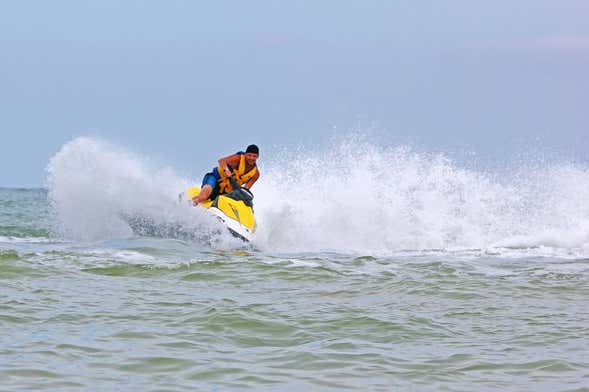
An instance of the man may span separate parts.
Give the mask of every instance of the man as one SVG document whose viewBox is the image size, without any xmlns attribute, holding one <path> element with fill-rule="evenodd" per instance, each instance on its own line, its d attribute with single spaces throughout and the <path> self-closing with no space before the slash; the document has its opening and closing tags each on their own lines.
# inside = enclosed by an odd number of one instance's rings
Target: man
<svg viewBox="0 0 589 392">
<path fill-rule="evenodd" d="M 222 158 L 218 160 L 219 166 L 214 168 L 211 172 L 206 174 L 203 179 L 200 194 L 193 199 L 194 206 L 208 199 L 214 200 L 218 195 L 230 192 L 232 187 L 228 177 L 234 177 L 239 185 L 244 185 L 248 190 L 259 179 L 259 171 L 257 167 L 256 162 L 259 156 L 259 147 L 253 144 L 248 146 L 245 152 L 240 151 L 235 154 Z"/>
</svg>

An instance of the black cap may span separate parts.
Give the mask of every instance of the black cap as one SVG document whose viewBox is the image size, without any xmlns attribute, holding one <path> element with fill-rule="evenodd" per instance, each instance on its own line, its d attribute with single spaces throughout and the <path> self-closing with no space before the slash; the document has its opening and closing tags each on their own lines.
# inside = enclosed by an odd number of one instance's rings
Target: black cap
<svg viewBox="0 0 589 392">
<path fill-rule="evenodd" d="M 246 153 L 253 153 L 259 155 L 259 149 L 257 145 L 253 144 L 251 145 L 249 145 L 246 150 Z"/>
</svg>

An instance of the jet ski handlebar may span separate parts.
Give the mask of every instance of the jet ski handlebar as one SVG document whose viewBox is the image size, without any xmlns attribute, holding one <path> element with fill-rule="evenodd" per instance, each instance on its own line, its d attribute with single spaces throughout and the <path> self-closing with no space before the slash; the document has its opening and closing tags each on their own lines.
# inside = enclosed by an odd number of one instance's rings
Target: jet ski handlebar
<svg viewBox="0 0 589 392">
<path fill-rule="evenodd" d="M 240 186 L 237 182 L 234 176 L 233 175 L 229 177 L 228 178 L 232 187 L 232 189 L 238 189 Z"/>
<path fill-rule="evenodd" d="M 248 205 L 252 206 L 253 195 L 250 190 L 239 185 L 236 180 L 232 175 L 229 180 L 232 187 L 232 191 L 227 195 L 231 195 L 234 199 L 238 200 L 242 200 Z"/>
</svg>

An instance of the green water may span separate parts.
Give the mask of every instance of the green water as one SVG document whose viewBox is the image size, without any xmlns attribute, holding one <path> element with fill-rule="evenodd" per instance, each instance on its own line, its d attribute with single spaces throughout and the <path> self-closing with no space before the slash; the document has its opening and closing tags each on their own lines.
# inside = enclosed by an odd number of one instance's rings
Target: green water
<svg viewBox="0 0 589 392">
<path fill-rule="evenodd" d="M 439 250 L 400 251 L 381 256 L 332 252 L 283 254 L 244 249 L 214 249 L 203 244 L 168 239 L 121 238 L 91 243 L 66 241 L 53 234 L 51 214 L 42 191 L 2 190 L 0 236 L 0 383 L 1 391 L 203 391 L 250 390 L 384 391 L 397 390 L 426 391 L 589 391 L 589 258 L 545 249 L 443 251 Z"/>
</svg>

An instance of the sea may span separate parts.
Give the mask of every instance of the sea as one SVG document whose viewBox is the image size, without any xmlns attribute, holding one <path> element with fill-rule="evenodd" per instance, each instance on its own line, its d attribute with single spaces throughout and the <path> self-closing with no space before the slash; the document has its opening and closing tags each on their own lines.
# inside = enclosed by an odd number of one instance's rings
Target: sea
<svg viewBox="0 0 589 392">
<path fill-rule="evenodd" d="M 418 152 L 406 147 L 384 147 L 361 140 L 341 141 L 325 152 L 286 151 L 260 158 L 261 179 L 252 187 L 258 227 L 254 241 L 248 244 L 231 236 L 222 224 L 204 210 L 178 202 L 178 193 L 200 181 L 200 172 L 189 178 L 124 148 L 95 138 L 81 137 L 66 143 L 47 164 L 45 185 L 37 189 L 0 188 L 0 391 L 8 391 L 435 391 L 589 391 L 589 167 L 579 162 L 524 160 L 508 170 L 484 170 L 457 163 L 443 155 Z M 153 229 L 139 234 L 128 225 L 128 216 L 148 217 Z"/>
</svg>

